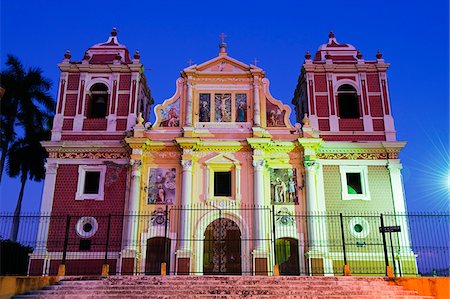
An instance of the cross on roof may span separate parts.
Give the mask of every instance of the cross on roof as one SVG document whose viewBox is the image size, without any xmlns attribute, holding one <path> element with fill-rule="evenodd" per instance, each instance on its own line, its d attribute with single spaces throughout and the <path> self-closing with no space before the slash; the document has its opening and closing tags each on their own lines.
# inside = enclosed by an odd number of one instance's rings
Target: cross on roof
<svg viewBox="0 0 450 299">
<path fill-rule="evenodd" d="M 226 35 L 223 33 L 222 33 L 218 36 L 221 38 L 222 42 L 223 44 L 224 42 L 224 41 L 227 36 L 228 35 Z"/>
<path fill-rule="evenodd" d="M 254 58 L 253 61 L 254 65 L 257 66 L 257 63 L 260 61 L 256 59 L 258 58 Z"/>
<path fill-rule="evenodd" d="M 194 61 L 190 58 L 189 59 L 187 62 L 189 65 L 190 67 L 192 65 Z"/>
</svg>

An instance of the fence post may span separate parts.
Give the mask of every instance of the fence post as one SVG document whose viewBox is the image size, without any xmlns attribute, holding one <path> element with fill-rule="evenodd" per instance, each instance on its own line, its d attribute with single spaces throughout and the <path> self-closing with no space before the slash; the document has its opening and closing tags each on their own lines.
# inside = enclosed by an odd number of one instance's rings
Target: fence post
<svg viewBox="0 0 450 299">
<path fill-rule="evenodd" d="M 344 263 L 344 276 L 351 276 L 351 271 L 349 266 L 347 262 L 346 248 L 345 243 L 344 225 L 343 222 L 343 214 L 341 213 L 339 214 L 340 218 L 340 224 L 341 232 L 342 244 Z"/>
<path fill-rule="evenodd" d="M 387 245 L 385 233 L 384 228 L 385 227 L 384 225 L 383 214 L 380 214 L 381 230 L 382 237 L 383 243 L 384 256 L 386 269 L 386 276 L 391 277 L 393 277 L 393 273 L 392 269 L 389 264 L 388 255 Z"/>
<path fill-rule="evenodd" d="M 66 269 L 65 265 L 66 261 L 67 250 L 68 244 L 69 235 L 70 223 L 71 219 L 70 215 L 67 215 L 66 218 L 66 223 L 65 236 L 63 248 L 63 254 L 61 263 L 58 268 L 58 276 L 65 276 Z"/>
<path fill-rule="evenodd" d="M 164 259 L 162 263 L 161 264 L 161 275 L 163 276 L 167 275 L 167 237 L 168 219 L 168 205 L 166 205 L 165 208 L 165 213 L 164 232 Z"/>
<path fill-rule="evenodd" d="M 273 204 L 272 206 L 272 222 L 273 240 L 273 250 L 274 261 L 273 276 L 279 276 L 279 265 L 277 264 L 276 247 L 276 234 L 275 215 L 275 208 Z"/>
<path fill-rule="evenodd" d="M 104 276 L 108 276 L 109 274 L 108 254 L 109 246 L 110 233 L 111 219 L 111 214 L 108 214 L 107 231 L 106 239 L 105 250 L 104 262 L 103 262 L 101 275 Z"/>
</svg>

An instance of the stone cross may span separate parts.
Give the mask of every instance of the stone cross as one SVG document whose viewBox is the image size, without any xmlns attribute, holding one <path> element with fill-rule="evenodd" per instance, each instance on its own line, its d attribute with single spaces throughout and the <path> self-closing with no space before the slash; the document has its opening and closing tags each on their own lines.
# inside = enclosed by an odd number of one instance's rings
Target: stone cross
<svg viewBox="0 0 450 299">
<path fill-rule="evenodd" d="M 222 32 L 219 36 L 221 39 L 223 44 L 225 42 L 225 38 L 228 36 L 223 33 Z"/>
</svg>

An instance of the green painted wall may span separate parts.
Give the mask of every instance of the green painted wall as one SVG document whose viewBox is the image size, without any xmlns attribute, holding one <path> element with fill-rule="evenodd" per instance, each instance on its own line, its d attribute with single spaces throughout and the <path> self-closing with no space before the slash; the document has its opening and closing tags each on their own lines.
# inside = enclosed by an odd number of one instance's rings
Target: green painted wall
<svg viewBox="0 0 450 299">
<path fill-rule="evenodd" d="M 331 165 L 324 165 L 323 168 L 325 199 L 326 208 L 327 212 L 358 213 L 364 212 L 385 213 L 394 211 L 389 173 L 385 166 L 368 166 L 368 187 L 370 194 L 370 200 L 342 200 L 341 179 L 339 170 L 339 166 Z"/>
</svg>

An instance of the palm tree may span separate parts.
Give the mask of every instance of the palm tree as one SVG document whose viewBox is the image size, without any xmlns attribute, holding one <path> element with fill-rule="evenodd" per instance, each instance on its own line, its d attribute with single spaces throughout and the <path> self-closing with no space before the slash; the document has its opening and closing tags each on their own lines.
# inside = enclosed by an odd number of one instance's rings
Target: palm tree
<svg viewBox="0 0 450 299">
<path fill-rule="evenodd" d="M 1 129 L 1 137 L 0 178 L 0 183 L 2 176 L 4 167 L 10 145 L 17 139 L 17 126 L 23 127 L 26 135 L 32 133 L 32 128 L 41 124 L 45 113 L 41 111 L 40 106 L 47 111 L 53 112 L 54 106 L 54 101 L 49 94 L 51 82 L 42 76 L 42 70 L 39 68 L 29 68 L 27 72 L 20 61 L 12 55 L 8 55 L 6 63 L 7 69 L 1 72 L 1 86 L 4 91 L 1 101 L 1 112 L 0 117 Z M 43 113 L 32 113 L 30 116 L 30 111 L 37 109 Z"/>
<path fill-rule="evenodd" d="M 37 181 L 41 181 L 45 176 L 44 164 L 47 156 L 47 152 L 41 145 L 40 141 L 49 139 L 50 131 L 48 124 L 52 118 L 45 117 L 47 123 L 42 126 L 36 126 L 33 133 L 29 132 L 24 137 L 20 138 L 13 143 L 8 151 L 7 174 L 12 177 L 20 177 L 21 186 L 14 214 L 10 237 L 10 240 L 17 241 L 21 210 L 25 186 L 28 179 Z"/>
</svg>

